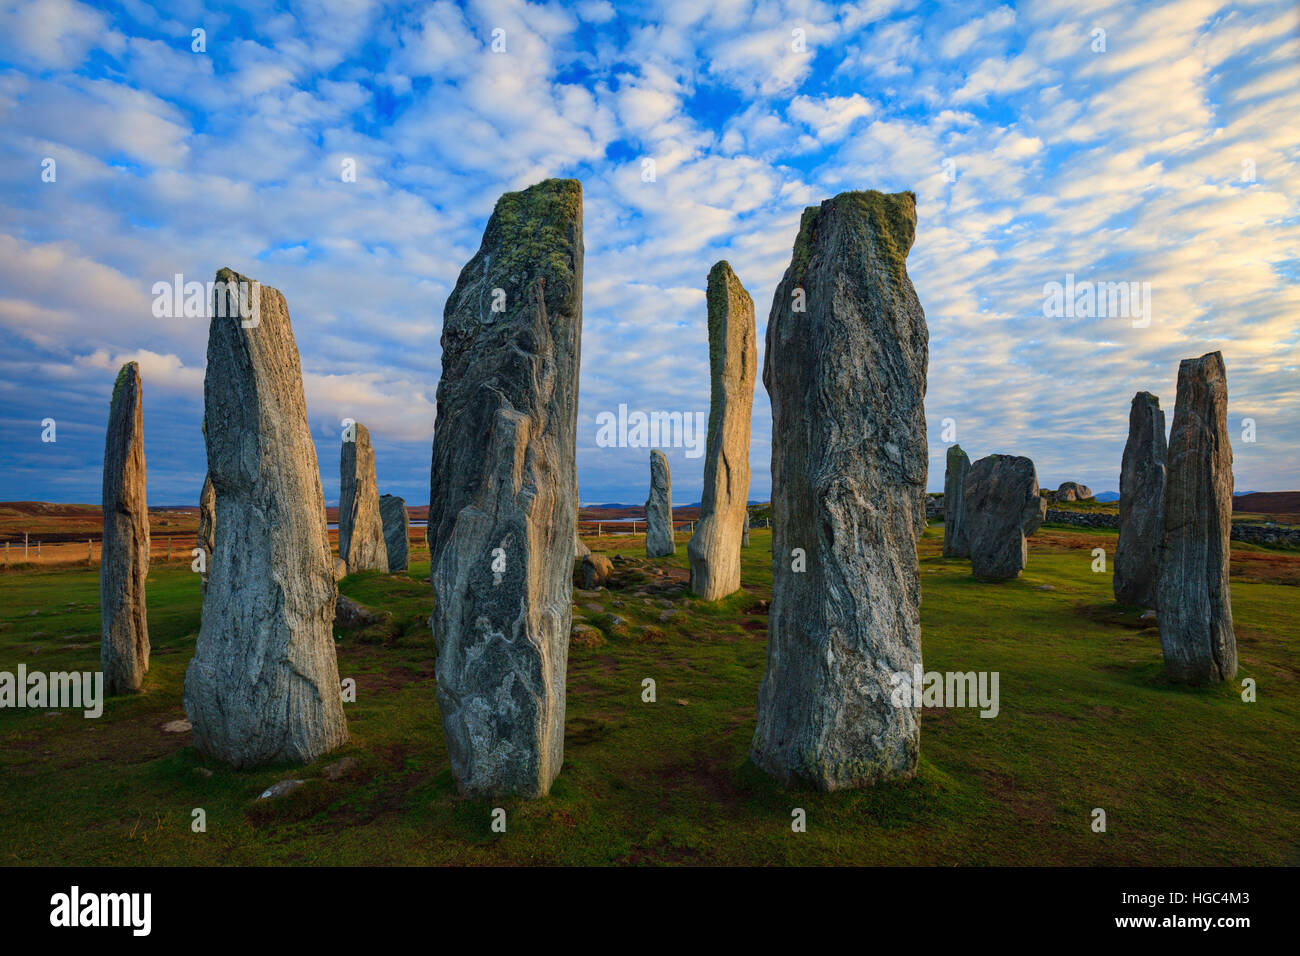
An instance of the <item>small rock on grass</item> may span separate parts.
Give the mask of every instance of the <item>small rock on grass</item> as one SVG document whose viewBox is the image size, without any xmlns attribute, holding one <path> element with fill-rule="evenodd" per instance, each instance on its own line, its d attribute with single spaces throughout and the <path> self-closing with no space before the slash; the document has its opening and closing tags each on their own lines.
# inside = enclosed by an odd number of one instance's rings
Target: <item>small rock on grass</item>
<svg viewBox="0 0 1300 956">
<path fill-rule="evenodd" d="M 187 733 L 192 731 L 192 725 L 187 719 L 178 719 L 168 722 L 162 726 L 162 731 L 166 733 Z"/>
<path fill-rule="evenodd" d="M 281 797 L 290 793 L 302 786 L 306 781 L 299 779 L 285 779 L 274 784 L 263 792 L 258 798 L 260 800 L 273 799 Z"/>
</svg>

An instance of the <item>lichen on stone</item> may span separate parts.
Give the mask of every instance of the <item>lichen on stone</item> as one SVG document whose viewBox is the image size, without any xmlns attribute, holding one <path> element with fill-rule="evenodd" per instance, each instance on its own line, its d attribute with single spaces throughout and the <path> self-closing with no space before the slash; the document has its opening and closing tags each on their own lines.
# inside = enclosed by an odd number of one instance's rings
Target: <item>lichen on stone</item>
<svg viewBox="0 0 1300 956">
<path fill-rule="evenodd" d="M 116 378 L 110 401 L 110 409 L 116 402 L 120 392 L 126 382 L 129 375 L 133 374 L 138 368 L 138 363 L 133 361 L 127 363 L 122 366 Z"/>
</svg>

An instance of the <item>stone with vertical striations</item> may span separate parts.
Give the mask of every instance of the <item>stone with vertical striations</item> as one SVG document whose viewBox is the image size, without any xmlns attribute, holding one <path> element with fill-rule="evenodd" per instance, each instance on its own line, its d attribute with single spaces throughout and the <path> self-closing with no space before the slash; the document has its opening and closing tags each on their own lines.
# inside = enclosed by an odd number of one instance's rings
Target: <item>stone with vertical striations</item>
<svg viewBox="0 0 1300 956">
<path fill-rule="evenodd" d="M 661 451 L 655 449 L 650 451 L 650 469 L 651 479 L 649 496 L 645 506 L 646 514 L 646 557 L 661 557 L 675 554 L 675 545 L 672 521 L 671 476 L 668 461 Z"/>
<path fill-rule="evenodd" d="M 103 533 L 100 572 L 101 606 L 101 668 L 107 693 L 114 694 L 139 691 L 148 670 L 150 655 L 145 589 L 150 557 L 150 534 L 146 489 L 146 473 L 142 429 L 142 384 L 137 363 L 131 361 L 121 368 L 114 385 L 106 434 L 102 482 Z"/>
<path fill-rule="evenodd" d="M 977 578 L 995 580 L 1017 578 L 1027 563 L 1026 536 L 1038 530 L 1046 510 L 1046 501 L 1040 495 L 1033 462 L 1026 457 L 995 454 L 979 460 L 971 467 L 964 484 L 964 494 L 967 513 L 967 537 L 973 573 Z"/>
<path fill-rule="evenodd" d="M 748 458 L 754 385 L 757 365 L 754 306 L 751 298 L 727 262 L 721 260 L 710 270 L 707 287 L 711 396 L 700 519 L 688 544 L 691 591 L 707 600 L 717 600 L 740 589 L 740 549 L 747 534 L 746 515 L 750 475 Z"/>
<path fill-rule="evenodd" d="M 969 557 L 970 553 L 967 524 L 968 520 L 964 489 L 966 478 L 970 469 L 970 459 L 957 443 L 947 449 L 944 494 L 944 539 L 942 553 L 945 557 Z"/>
<path fill-rule="evenodd" d="M 463 269 L 445 308 L 432 463 L 429 517 L 438 699 L 452 772 L 462 795 L 546 795 L 563 761 L 566 668 L 571 619 L 576 483 L 575 459 L 583 276 L 582 190 L 577 180 L 551 180 L 498 199 L 478 252 Z"/>
<path fill-rule="evenodd" d="M 204 553 L 204 572 L 200 575 L 202 593 L 206 593 L 208 585 L 208 575 L 207 566 L 211 563 L 215 537 L 215 492 L 210 475 L 205 477 L 200 499 L 198 538 L 197 543 Z"/>
<path fill-rule="evenodd" d="M 1231 517 L 1234 481 L 1226 418 L 1227 400 L 1226 374 L 1221 353 L 1214 352 L 1180 363 L 1175 410 L 1168 443 L 1157 591 L 1158 623 L 1167 676 L 1174 682 L 1198 684 L 1223 682 L 1235 676 L 1238 666 L 1229 581 Z"/>
<path fill-rule="evenodd" d="M 804 212 L 791 263 L 775 293 L 767 330 L 763 379 L 773 403 L 772 462 L 773 587 L 766 672 L 761 685 L 751 759 L 785 785 L 805 784 L 830 791 L 914 776 L 919 753 L 919 709 L 893 704 L 894 674 L 911 674 L 921 661 L 919 568 L 916 547 L 928 465 L 924 406 L 929 331 L 904 263 L 916 229 L 914 193 L 846 192 Z M 807 570 L 794 570 L 801 555 Z"/>
<path fill-rule="evenodd" d="M 357 421 L 343 439 L 340 460 L 340 490 L 338 532 L 338 555 L 345 561 L 349 574 L 368 570 L 389 571 L 388 556 L 383 520 L 380 511 L 373 449 L 368 429 Z"/>
<path fill-rule="evenodd" d="M 205 429 L 209 472 L 216 494 L 215 541 L 199 636 L 185 679 L 184 701 L 198 752 L 241 768 L 280 762 L 308 762 L 348 741 L 332 632 L 337 594 L 317 460 L 307 418 L 300 363 L 286 302 L 279 291 L 224 269 L 218 272 L 208 343 L 205 382 Z M 253 289 L 249 320 L 239 320 L 235 288 Z"/>
<path fill-rule="evenodd" d="M 579 560 L 591 553 L 590 550 L 580 538 L 578 532 L 577 516 L 580 505 L 579 498 L 576 488 L 576 477 L 575 480 L 575 519 L 574 542 L 574 554 L 575 560 Z"/>
<path fill-rule="evenodd" d="M 404 499 L 394 495 L 382 495 L 379 501 L 387 559 L 387 571 L 394 572 L 407 569 L 409 565 L 409 518 Z"/>
<path fill-rule="evenodd" d="M 751 520 L 747 507 L 744 513 L 744 519 L 742 527 L 741 547 L 747 547 L 751 544 L 749 534 L 751 526 Z"/>
<path fill-rule="evenodd" d="M 1128 437 L 1123 454 L 1120 480 L 1119 533 L 1114 559 L 1113 592 L 1117 602 L 1152 608 L 1156 607 L 1156 586 L 1158 566 L 1158 552 L 1163 515 L 1167 449 L 1164 412 L 1159 408 L 1159 398 L 1147 392 L 1138 392 L 1131 403 Z"/>
</svg>

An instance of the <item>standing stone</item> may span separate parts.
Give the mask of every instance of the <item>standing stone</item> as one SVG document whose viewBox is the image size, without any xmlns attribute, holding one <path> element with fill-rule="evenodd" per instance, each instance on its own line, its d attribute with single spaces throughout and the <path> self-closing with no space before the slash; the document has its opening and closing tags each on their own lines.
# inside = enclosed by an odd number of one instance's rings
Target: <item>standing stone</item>
<svg viewBox="0 0 1300 956">
<path fill-rule="evenodd" d="M 944 538 L 942 556 L 967 558 L 971 555 L 968 537 L 968 517 L 965 496 L 965 482 L 970 470 L 970 459 L 957 443 L 947 450 L 944 492 Z"/>
<path fill-rule="evenodd" d="M 741 547 L 748 547 L 750 544 L 749 534 L 751 525 L 750 521 L 750 517 L 747 507 L 744 513 L 744 521 L 742 529 Z"/>
<path fill-rule="evenodd" d="M 591 553 L 590 550 L 580 538 L 578 532 L 578 515 L 580 506 L 579 497 L 576 488 L 576 477 L 575 480 L 575 516 L 574 539 L 574 554 L 575 560 L 579 560 Z"/>
<path fill-rule="evenodd" d="M 1046 502 L 1040 495 L 1033 462 L 1025 457 L 994 454 L 979 460 L 970 469 L 964 484 L 964 494 L 967 513 L 967 539 L 974 576 L 986 579 L 1005 579 L 1017 577 L 1027 564 L 1026 536 L 1037 531 L 1045 514 Z"/>
<path fill-rule="evenodd" d="M 202 593 L 206 594 L 208 583 L 208 567 L 212 560 L 215 535 L 215 517 L 216 497 L 210 474 L 205 479 L 200 499 L 197 545 L 204 553 L 204 571 L 200 577 Z"/>
<path fill-rule="evenodd" d="M 137 362 L 130 362 L 121 367 L 114 386 L 106 434 L 102 482 L 103 537 L 100 571 L 101 601 L 101 665 L 106 693 L 114 694 L 138 691 L 148 670 L 150 654 L 145 588 L 150 556 L 150 533 L 146 491 L 146 473 L 142 428 L 142 385 Z"/>
<path fill-rule="evenodd" d="M 646 503 L 646 557 L 661 557 L 675 554 L 675 545 L 672 522 L 671 477 L 667 459 L 658 449 L 650 451 L 650 464 L 651 480 L 649 497 Z"/>
<path fill-rule="evenodd" d="M 1237 670 L 1237 655 L 1229 583 L 1230 537 L 1233 486 L 1232 457 L 1226 422 L 1227 395 L 1226 374 L 1220 351 L 1180 363 L 1174 419 L 1169 437 L 1157 589 L 1158 622 L 1167 675 L 1173 681 L 1185 683 L 1216 683 L 1233 678 Z"/>
<path fill-rule="evenodd" d="M 339 557 L 345 561 L 349 574 L 367 570 L 389 571 L 384 523 L 380 511 L 373 448 L 367 427 L 356 421 L 345 434 L 340 457 L 341 478 L 338 529 Z"/>
<path fill-rule="evenodd" d="M 1164 413 L 1159 406 L 1159 398 L 1147 392 L 1137 392 L 1131 404 L 1128 437 L 1123 455 L 1120 480 L 1119 535 L 1114 559 L 1113 592 L 1117 602 L 1152 608 L 1156 607 L 1156 586 L 1158 566 L 1158 552 L 1163 516 L 1167 450 Z"/>
<path fill-rule="evenodd" d="M 309 431 L 298 352 L 282 293 L 224 268 L 219 272 L 208 342 L 205 382 L 205 429 L 209 472 L 216 494 L 216 536 L 199 637 L 185 677 L 184 704 L 199 752 L 241 768 L 276 762 L 308 762 L 348 740 L 332 633 L 337 594 L 315 447 Z M 248 328 L 237 316 L 236 284 L 257 289 Z"/>
<path fill-rule="evenodd" d="M 387 562 L 387 571 L 394 572 L 407 569 L 409 565 L 409 518 L 404 499 L 394 495 L 383 495 L 379 501 L 379 510 L 381 515 Z"/>
<path fill-rule="evenodd" d="M 1089 487 L 1073 481 L 1062 482 L 1055 494 L 1056 501 L 1083 501 L 1093 497 L 1093 493 Z"/>
<path fill-rule="evenodd" d="M 576 482 L 575 461 L 583 271 L 582 192 L 577 180 L 551 180 L 499 198 L 477 253 L 463 269 L 445 308 L 432 463 L 429 517 L 438 697 L 452 772 L 462 795 L 547 794 L 563 760 L 566 667 L 571 618 Z"/>
<path fill-rule="evenodd" d="M 766 672 L 761 685 L 751 759 L 786 785 L 807 784 L 828 791 L 914 776 L 919 752 L 919 709 L 893 703 L 894 674 L 911 674 L 921 661 L 917 508 L 923 507 L 928 462 L 924 407 L 929 342 L 924 314 L 904 265 L 916 231 L 915 197 L 911 192 L 888 195 L 874 192 L 846 192 L 804 212 L 791 263 L 775 293 L 768 324 L 763 379 L 772 401 L 773 584 Z"/>
<path fill-rule="evenodd" d="M 726 260 L 715 264 L 708 275 L 707 294 L 711 387 L 710 410 L 700 517 L 688 545 L 691 591 L 709 601 L 730 595 L 740 588 L 740 548 L 747 543 L 747 503 L 750 475 L 748 458 L 754 386 L 757 365 L 755 321 L 753 301 Z"/>
</svg>

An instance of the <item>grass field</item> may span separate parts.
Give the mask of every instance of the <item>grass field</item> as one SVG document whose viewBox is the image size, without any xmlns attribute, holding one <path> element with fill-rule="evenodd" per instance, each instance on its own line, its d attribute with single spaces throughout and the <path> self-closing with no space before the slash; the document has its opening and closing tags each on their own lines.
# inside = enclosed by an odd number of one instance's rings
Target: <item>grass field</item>
<svg viewBox="0 0 1300 956">
<path fill-rule="evenodd" d="M 768 532 L 755 530 L 744 554 L 744 591 L 712 607 L 685 595 L 685 535 L 674 558 L 645 562 L 642 537 L 604 538 L 594 548 L 637 556 L 622 567 L 623 590 L 575 594 L 575 619 L 601 628 L 570 648 L 565 766 L 548 799 L 506 802 L 507 833 L 491 831 L 493 803 L 458 798 L 446 760 L 435 696 L 427 556 L 406 575 L 354 575 L 341 584 L 344 594 L 393 616 L 384 624 L 338 634 L 339 674 L 357 680 L 357 703 L 345 705 L 353 742 L 312 765 L 237 772 L 199 758 L 187 733 L 165 733 L 162 725 L 183 717 L 180 694 L 201 615 L 197 576 L 180 564 L 152 570 L 148 590 L 153 659 L 144 694 L 111 699 L 98 720 L 58 711 L 0 710 L 0 864 L 934 864 L 1294 864 L 1300 861 L 1300 599 L 1300 556 L 1234 545 L 1233 601 L 1242 671 L 1232 685 L 1194 690 L 1165 683 L 1155 628 L 1111 599 L 1110 575 L 1091 572 L 1093 546 L 1113 551 L 1114 535 L 1046 528 L 1032 539 L 1029 567 L 1019 580 L 987 585 L 971 578 L 968 562 L 939 557 L 943 525 L 934 525 L 921 543 L 924 657 L 926 670 L 999 671 L 1000 714 L 983 720 L 974 708 L 925 711 L 919 774 L 913 781 L 836 794 L 782 791 L 746 761 L 764 662 L 771 577 Z M 0 573 L 0 671 L 98 669 L 98 571 L 72 569 Z M 309 781 L 287 797 L 258 802 L 262 789 L 289 776 Z M 358 764 L 336 781 L 322 771 L 345 756 Z M 791 832 L 792 809 L 807 811 L 807 833 Z M 1258 702 L 1241 701 L 1243 678 L 1258 682 Z M 657 683 L 657 703 L 641 702 L 644 678 Z M 1107 832 L 1092 832 L 1092 810 L 1106 810 Z M 191 831 L 195 808 L 206 811 L 206 833 Z"/>
</svg>

